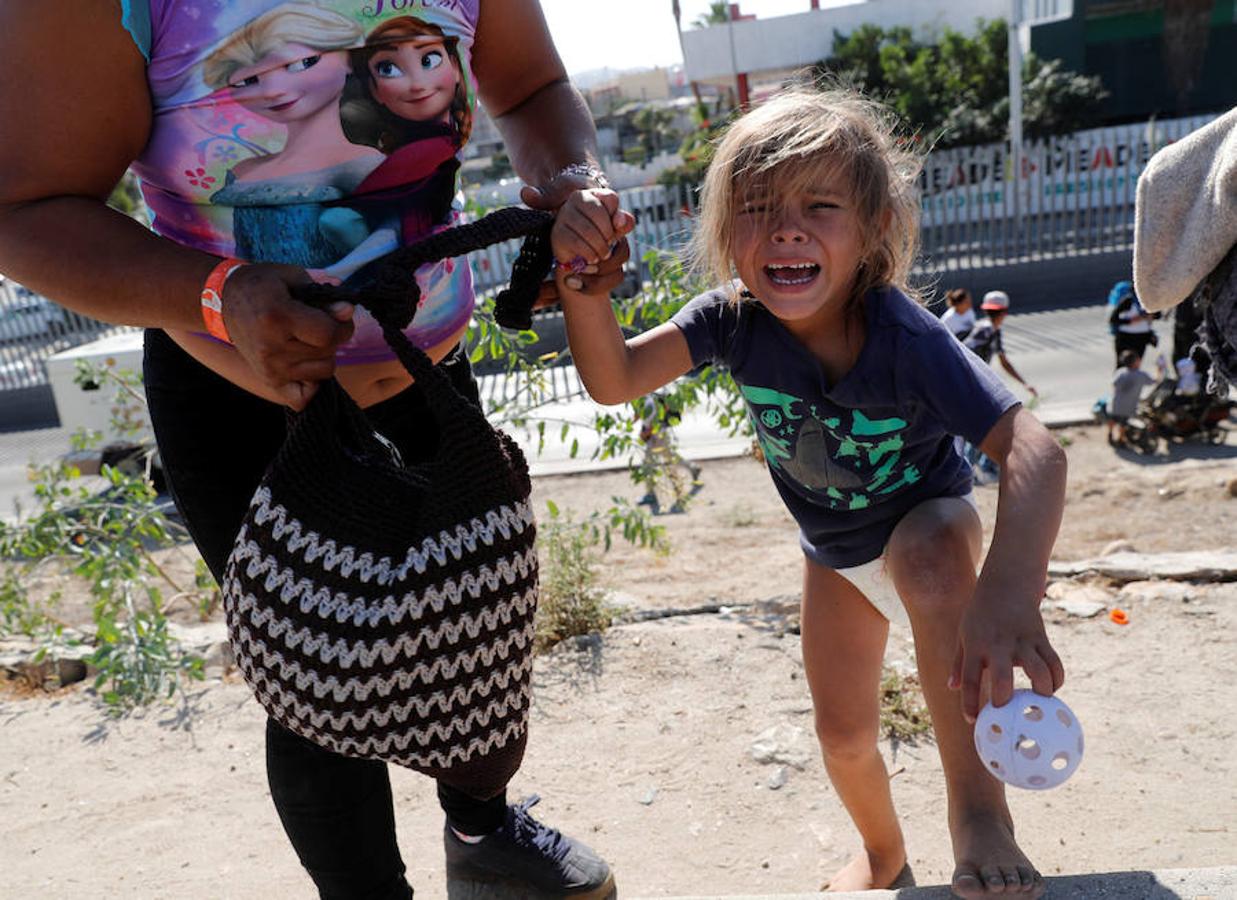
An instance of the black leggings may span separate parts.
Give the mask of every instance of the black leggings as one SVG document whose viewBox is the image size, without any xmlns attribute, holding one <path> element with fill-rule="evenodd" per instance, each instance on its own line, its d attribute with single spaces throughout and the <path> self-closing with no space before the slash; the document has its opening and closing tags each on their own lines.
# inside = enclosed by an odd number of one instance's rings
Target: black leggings
<svg viewBox="0 0 1237 900">
<path fill-rule="evenodd" d="M 145 337 L 144 377 L 150 416 L 169 489 L 197 547 L 218 581 L 259 480 L 284 439 L 285 409 L 238 388 L 195 361 L 160 330 L 148 330 Z M 267 772 L 271 795 L 286 833 L 324 900 L 407 898 L 411 896 L 396 841 L 392 795 L 385 763 L 344 757 L 324 750 L 268 719 L 266 733 Z M 419 388 L 415 385 L 365 411 L 377 429 L 395 443 L 408 463 L 430 458 L 436 446 L 438 431 Z M 439 782 L 437 795 L 451 825 L 468 834 L 485 834 L 503 825 L 506 807 L 505 793 L 484 802 Z M 464 353 L 457 351 L 441 364 L 461 393 L 479 405 L 477 388 Z"/>
<path fill-rule="evenodd" d="M 1157 344 L 1157 339 L 1153 332 L 1146 332 L 1132 333 L 1118 332 L 1115 337 L 1114 348 L 1118 368 L 1121 364 L 1120 359 L 1122 352 L 1129 349 L 1134 352 L 1141 361 L 1147 346 Z"/>
</svg>

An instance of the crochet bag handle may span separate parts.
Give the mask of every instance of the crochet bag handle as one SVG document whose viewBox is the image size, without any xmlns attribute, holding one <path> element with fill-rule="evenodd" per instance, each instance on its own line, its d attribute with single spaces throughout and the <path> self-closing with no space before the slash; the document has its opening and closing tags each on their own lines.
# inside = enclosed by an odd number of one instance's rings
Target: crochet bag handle
<svg viewBox="0 0 1237 900">
<path fill-rule="evenodd" d="M 494 211 L 476 222 L 448 229 L 391 253 L 362 270 L 363 289 L 357 289 L 309 283 L 291 288 L 294 298 L 320 308 L 341 300 L 366 307 L 380 325 L 387 343 L 410 374 L 420 384 L 441 431 L 444 448 L 470 446 L 478 440 L 500 452 L 505 443 L 490 427 L 482 412 L 460 396 L 449 379 L 403 333 L 414 317 L 421 293 L 414 274 L 420 265 L 462 255 L 520 236 L 525 240 L 513 267 L 511 284 L 496 299 L 495 318 L 506 327 L 530 328 L 532 306 L 553 260 L 548 236 L 554 217 L 546 212 L 513 207 Z M 336 443 L 347 434 L 355 445 L 374 442 L 372 425 L 333 378 L 321 384 L 309 406 L 300 414 L 289 413 L 289 432 L 302 441 Z M 402 470 L 401 480 L 412 484 L 421 480 L 412 470 Z"/>
<path fill-rule="evenodd" d="M 549 235 L 554 216 L 547 212 L 510 206 L 493 212 L 475 222 L 446 229 L 393 252 L 370 264 L 358 273 L 364 288 L 359 290 L 320 284 L 305 284 L 292 289 L 293 297 L 320 308 L 341 300 L 365 306 L 387 333 L 392 329 L 402 332 L 413 320 L 421 292 L 413 273 L 422 265 L 464 255 L 518 237 L 525 238 L 521 250 L 513 264 L 510 286 L 499 293 L 496 300 L 495 319 L 506 328 L 527 329 L 531 327 L 531 311 L 542 283 L 553 262 Z"/>
</svg>

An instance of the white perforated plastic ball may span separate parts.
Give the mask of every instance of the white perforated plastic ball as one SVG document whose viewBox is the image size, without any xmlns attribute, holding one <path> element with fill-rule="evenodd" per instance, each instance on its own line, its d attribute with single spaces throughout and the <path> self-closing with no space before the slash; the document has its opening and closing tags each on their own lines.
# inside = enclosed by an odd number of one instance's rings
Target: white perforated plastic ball
<svg viewBox="0 0 1237 900">
<path fill-rule="evenodd" d="M 1077 718 L 1065 703 L 1053 697 L 1042 696 L 1030 690 L 1021 689 L 1014 692 L 1011 701 L 998 709 L 990 703 L 981 710 L 976 721 L 974 736 L 976 750 L 990 773 L 1009 785 L 1032 790 L 1042 790 L 1055 787 L 1066 781 L 1078 767 L 1084 751 L 1083 732 Z"/>
</svg>

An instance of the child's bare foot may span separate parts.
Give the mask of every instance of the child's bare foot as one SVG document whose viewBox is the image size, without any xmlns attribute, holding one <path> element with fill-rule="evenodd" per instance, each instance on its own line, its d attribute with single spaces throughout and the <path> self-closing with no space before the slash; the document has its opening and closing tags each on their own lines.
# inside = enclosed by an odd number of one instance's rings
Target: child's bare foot
<svg viewBox="0 0 1237 900">
<path fill-rule="evenodd" d="M 956 866 L 952 881 L 952 890 L 959 896 L 971 900 L 999 895 L 1012 895 L 1028 898 L 1039 898 L 1044 892 L 1043 878 L 1017 845 L 1009 819 L 994 815 L 975 815 L 952 828 Z"/>
<path fill-rule="evenodd" d="M 838 871 L 823 887 L 826 892 L 860 891 L 890 888 L 897 882 L 899 887 L 914 884 L 904 852 L 885 858 L 879 857 L 867 851 L 862 851 Z"/>
</svg>

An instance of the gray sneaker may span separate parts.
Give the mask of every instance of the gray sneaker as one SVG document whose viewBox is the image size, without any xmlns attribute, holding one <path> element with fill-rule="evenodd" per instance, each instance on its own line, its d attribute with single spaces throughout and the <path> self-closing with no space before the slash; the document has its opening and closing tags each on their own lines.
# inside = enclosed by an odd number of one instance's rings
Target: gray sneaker
<svg viewBox="0 0 1237 900">
<path fill-rule="evenodd" d="M 512 896 L 535 898 L 571 898 L 575 900 L 607 900 L 617 896 L 613 877 L 608 864 L 587 846 L 534 819 L 527 811 L 541 799 L 535 794 L 519 804 L 508 805 L 504 826 L 473 845 L 460 840 L 448 825 L 444 830 L 448 882 L 501 883 L 510 886 Z M 492 891 L 494 897 L 507 896 L 507 891 Z"/>
</svg>

